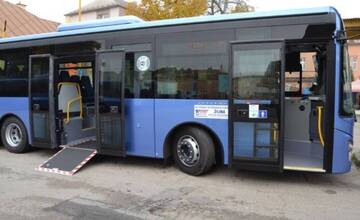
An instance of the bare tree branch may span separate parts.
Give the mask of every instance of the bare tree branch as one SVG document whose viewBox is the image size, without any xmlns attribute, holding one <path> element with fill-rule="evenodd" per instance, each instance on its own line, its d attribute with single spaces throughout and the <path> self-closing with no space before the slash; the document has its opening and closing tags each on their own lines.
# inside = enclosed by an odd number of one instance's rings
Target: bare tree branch
<svg viewBox="0 0 360 220">
<path fill-rule="evenodd" d="M 217 14 L 222 14 L 238 12 L 243 12 L 254 11 L 254 7 L 248 4 L 247 0 L 208 0 L 208 14 L 212 15 Z"/>
</svg>

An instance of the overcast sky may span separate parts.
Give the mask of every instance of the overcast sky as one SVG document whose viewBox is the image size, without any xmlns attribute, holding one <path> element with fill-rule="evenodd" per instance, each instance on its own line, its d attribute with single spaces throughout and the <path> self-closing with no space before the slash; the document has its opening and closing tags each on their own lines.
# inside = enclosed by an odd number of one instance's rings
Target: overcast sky
<svg viewBox="0 0 360 220">
<path fill-rule="evenodd" d="M 340 12 L 344 18 L 356 17 L 360 17 L 360 0 L 249 0 L 248 2 L 255 7 L 256 11 L 260 11 L 279 10 L 295 8 L 303 8 L 323 6 L 335 6 Z M 36 15 L 43 18 L 51 20 L 60 22 L 64 22 L 65 19 L 63 15 L 68 12 L 77 9 L 78 5 L 78 0 L 21 0 L 21 2 L 27 5 L 27 10 Z M 93 0 L 82 0 L 85 5 Z M 16 4 L 19 0 L 7 0 Z"/>
</svg>

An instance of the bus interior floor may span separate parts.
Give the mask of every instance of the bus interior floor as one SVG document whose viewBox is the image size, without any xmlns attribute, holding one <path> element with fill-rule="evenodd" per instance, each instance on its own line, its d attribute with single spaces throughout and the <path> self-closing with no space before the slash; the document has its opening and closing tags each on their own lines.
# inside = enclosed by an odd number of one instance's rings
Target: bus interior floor
<svg viewBox="0 0 360 220">
<path fill-rule="evenodd" d="M 313 155 L 306 155 L 298 153 L 290 152 L 286 152 L 285 150 L 284 155 L 284 169 L 295 170 L 293 169 L 300 170 L 308 171 L 315 170 L 323 170 L 323 159 L 315 156 Z"/>
<path fill-rule="evenodd" d="M 91 140 L 93 141 L 87 141 L 89 142 L 82 143 L 75 145 L 70 146 L 67 148 L 74 148 L 89 149 L 93 149 L 93 150 L 97 149 L 97 144 L 96 140 Z"/>
</svg>

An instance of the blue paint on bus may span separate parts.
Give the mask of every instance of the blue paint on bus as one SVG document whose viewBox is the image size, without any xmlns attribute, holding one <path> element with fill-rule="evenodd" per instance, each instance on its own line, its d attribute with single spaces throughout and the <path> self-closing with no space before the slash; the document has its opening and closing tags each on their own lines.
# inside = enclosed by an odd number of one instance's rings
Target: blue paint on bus
<svg viewBox="0 0 360 220">
<path fill-rule="evenodd" d="M 200 119 L 194 117 L 194 105 L 228 105 L 228 100 L 186 100 L 164 99 L 155 99 L 155 132 L 156 154 L 156 158 L 163 158 L 164 154 L 163 150 L 165 141 L 168 134 L 177 126 L 188 123 L 196 123 L 202 125 L 207 128 L 211 130 L 217 137 L 220 141 L 223 152 L 224 158 L 224 164 L 228 164 L 228 120 L 224 119 Z"/>
<path fill-rule="evenodd" d="M 154 125 L 155 127 L 154 118 L 154 99 L 125 99 L 125 145 L 127 149 L 127 155 L 147 157 L 155 158 L 155 140 Z"/>
<path fill-rule="evenodd" d="M 5 116 L 12 115 L 18 117 L 24 124 L 27 130 L 28 135 L 29 139 L 29 144 L 33 143 L 32 142 L 30 132 L 29 109 L 29 98 L 27 97 L 0 97 L 0 119 L 4 119 Z"/>
<path fill-rule="evenodd" d="M 332 173 L 345 173 L 350 171 L 351 167 L 351 162 L 349 156 L 349 146 L 353 141 L 353 135 L 354 119 L 351 117 L 342 117 L 340 114 L 341 110 L 340 109 L 342 101 L 341 100 L 341 89 L 343 69 L 342 68 L 342 46 L 340 41 L 334 40 L 336 45 L 336 50 L 335 71 L 336 75 L 335 84 L 335 96 L 334 127 L 333 154 Z M 336 31 L 342 31 L 344 26 L 341 19 L 339 13 L 337 13 L 336 24 Z"/>
</svg>

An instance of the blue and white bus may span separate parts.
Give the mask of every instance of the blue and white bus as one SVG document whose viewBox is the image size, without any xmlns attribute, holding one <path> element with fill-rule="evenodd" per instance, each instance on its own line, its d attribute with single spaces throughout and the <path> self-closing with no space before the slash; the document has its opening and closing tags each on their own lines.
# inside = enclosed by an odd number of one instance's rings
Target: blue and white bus
<svg viewBox="0 0 360 220">
<path fill-rule="evenodd" d="M 347 173 L 351 167 L 349 155 L 353 139 L 354 116 L 353 112 L 350 75 L 345 31 L 341 17 L 333 7 L 299 10 L 208 16 L 147 22 L 132 16 L 99 21 L 60 25 L 57 32 L 0 39 L 0 112 L 1 140 L 7 150 L 14 153 L 23 153 L 33 147 L 52 148 L 90 141 L 90 145 L 101 155 L 148 157 L 167 160 L 173 159 L 180 170 L 192 175 L 199 175 L 208 172 L 216 163 L 239 169 L 280 172 L 290 170 L 330 173 Z"/>
</svg>

